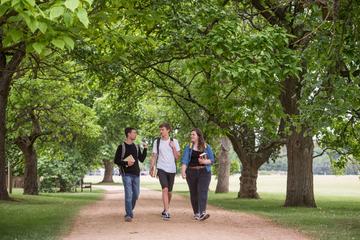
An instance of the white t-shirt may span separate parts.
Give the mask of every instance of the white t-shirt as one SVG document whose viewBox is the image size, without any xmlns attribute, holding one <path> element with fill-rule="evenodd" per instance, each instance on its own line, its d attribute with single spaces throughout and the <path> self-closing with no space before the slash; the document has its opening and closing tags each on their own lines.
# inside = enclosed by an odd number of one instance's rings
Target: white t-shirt
<svg viewBox="0 0 360 240">
<path fill-rule="evenodd" d="M 170 137 L 168 140 L 164 140 L 160 139 L 159 153 L 158 156 L 157 164 L 157 168 L 169 173 L 176 173 L 175 157 L 172 149 L 170 145 Z M 173 139 L 176 151 L 180 151 L 180 147 L 178 141 L 175 139 Z M 157 140 L 156 140 L 153 145 L 153 153 L 157 154 Z"/>
</svg>

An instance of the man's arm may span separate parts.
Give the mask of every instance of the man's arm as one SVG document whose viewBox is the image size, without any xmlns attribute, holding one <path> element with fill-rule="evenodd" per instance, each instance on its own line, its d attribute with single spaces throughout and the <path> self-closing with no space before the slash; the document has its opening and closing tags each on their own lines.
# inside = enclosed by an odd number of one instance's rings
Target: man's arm
<svg viewBox="0 0 360 240">
<path fill-rule="evenodd" d="M 150 175 L 153 177 L 155 177 L 155 166 L 156 168 L 155 164 L 155 160 L 157 159 L 157 153 L 152 153 L 152 155 L 150 161 Z"/>
<path fill-rule="evenodd" d="M 175 144 L 174 141 L 171 141 L 170 144 L 171 147 L 176 161 L 177 160 L 180 158 L 180 151 L 176 149 L 178 148 L 176 147 L 180 148 L 178 147 L 180 146 L 175 146 L 179 144 Z"/>
<path fill-rule="evenodd" d="M 144 162 L 145 158 L 146 160 L 147 152 L 147 147 L 148 149 L 147 145 L 144 145 L 144 148 L 142 152 L 141 151 L 139 148 L 139 160 L 140 162 Z"/>
</svg>

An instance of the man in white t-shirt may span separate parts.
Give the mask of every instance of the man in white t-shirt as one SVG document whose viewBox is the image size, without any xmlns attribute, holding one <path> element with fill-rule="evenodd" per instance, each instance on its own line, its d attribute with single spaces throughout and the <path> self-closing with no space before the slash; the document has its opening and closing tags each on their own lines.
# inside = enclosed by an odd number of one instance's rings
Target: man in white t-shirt
<svg viewBox="0 0 360 240">
<path fill-rule="evenodd" d="M 169 220 L 170 218 L 169 207 L 171 199 L 174 180 L 176 172 L 176 160 L 178 160 L 180 156 L 180 147 L 178 141 L 175 139 L 170 138 L 169 134 L 171 130 L 170 124 L 166 123 L 162 123 L 160 127 L 161 138 L 157 138 L 154 143 L 153 148 L 152 155 L 150 163 L 151 165 L 150 173 L 152 177 L 158 176 L 162 189 L 162 198 L 164 209 L 161 214 L 164 220 Z M 157 174 L 155 173 L 157 168 Z"/>
</svg>

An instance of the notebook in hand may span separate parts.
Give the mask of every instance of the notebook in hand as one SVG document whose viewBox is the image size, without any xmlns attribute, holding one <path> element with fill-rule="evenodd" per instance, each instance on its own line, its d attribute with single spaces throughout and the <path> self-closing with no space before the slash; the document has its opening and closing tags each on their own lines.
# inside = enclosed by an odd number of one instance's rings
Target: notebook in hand
<svg viewBox="0 0 360 240">
<path fill-rule="evenodd" d="M 135 160 L 132 155 L 130 155 L 124 159 L 123 160 L 123 161 L 130 162 L 135 162 Z"/>
</svg>

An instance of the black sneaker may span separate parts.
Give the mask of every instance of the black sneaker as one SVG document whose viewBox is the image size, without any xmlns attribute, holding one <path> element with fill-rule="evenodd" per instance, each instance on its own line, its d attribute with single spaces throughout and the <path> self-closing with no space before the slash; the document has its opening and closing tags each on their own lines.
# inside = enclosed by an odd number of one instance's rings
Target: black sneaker
<svg viewBox="0 0 360 240">
<path fill-rule="evenodd" d="M 166 212 L 164 209 L 161 214 L 162 217 L 165 216 Z"/>
<path fill-rule="evenodd" d="M 170 213 L 166 212 L 165 212 L 163 216 L 163 220 L 167 221 L 170 220 Z"/>
<path fill-rule="evenodd" d="M 204 212 L 199 216 L 199 221 L 203 221 L 209 218 L 210 216 L 208 213 Z"/>
<path fill-rule="evenodd" d="M 132 217 L 129 216 L 125 216 L 125 222 L 131 222 L 132 221 Z"/>
</svg>

